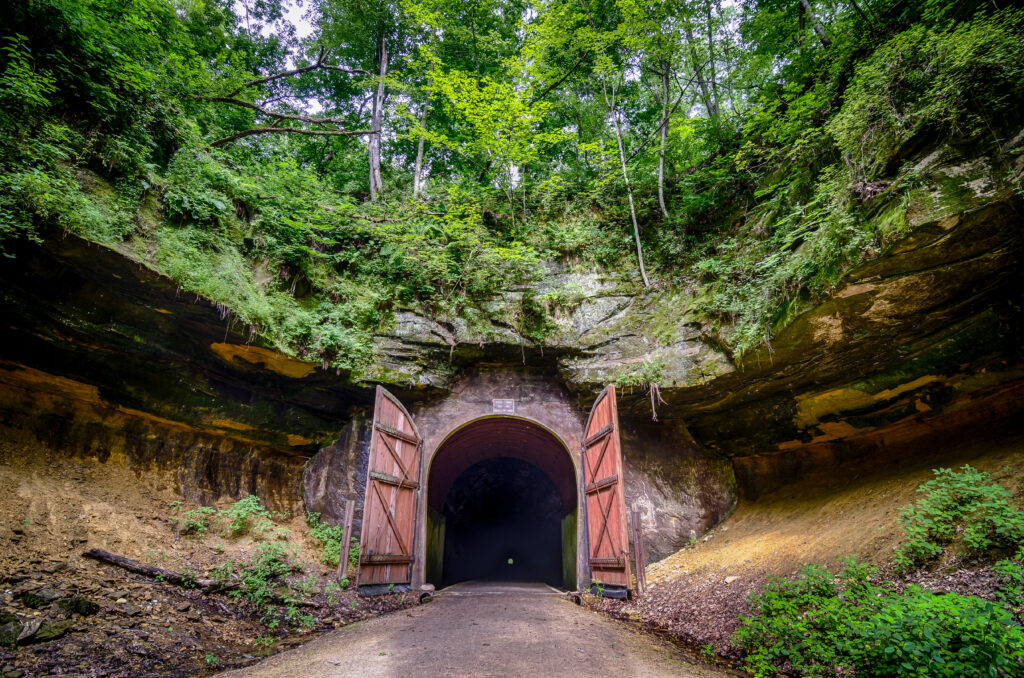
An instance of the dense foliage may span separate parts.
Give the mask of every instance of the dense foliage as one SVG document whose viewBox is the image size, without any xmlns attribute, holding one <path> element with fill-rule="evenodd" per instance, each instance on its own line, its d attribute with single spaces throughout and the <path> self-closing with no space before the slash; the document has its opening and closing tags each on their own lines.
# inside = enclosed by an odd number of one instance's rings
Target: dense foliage
<svg viewBox="0 0 1024 678">
<path fill-rule="evenodd" d="M 1012 503 L 1012 494 L 1000 484 L 993 482 L 989 475 L 966 464 L 959 473 L 947 468 L 935 469 L 935 478 L 921 485 L 917 490 L 925 495 L 921 500 L 902 509 L 899 520 L 906 534 L 895 555 L 896 564 L 908 568 L 938 557 L 954 539 L 961 540 L 966 551 L 982 554 L 992 548 L 1014 549 L 1024 547 L 1024 512 Z"/>
<path fill-rule="evenodd" d="M 58 228 L 118 247 L 225 306 L 225 312 L 285 351 L 357 374 L 373 361 L 372 334 L 388 325 L 396 308 L 411 305 L 440 320 L 495 313 L 489 297 L 543 275 L 542 261 L 611 269 L 631 284 L 681 280 L 702 289 L 700 307 L 737 355 L 769 340 L 806 299 L 826 293 L 848 267 L 879 252 L 908 228 L 897 206 L 916 181 L 905 165 L 911 154 L 946 139 L 989 153 L 1018 132 L 1024 77 L 1022 13 L 980 0 L 814 0 L 746 0 L 736 4 L 699 0 L 471 0 L 315 0 L 305 3 L 303 31 L 285 19 L 285 0 L 28 0 L 4 5 L 0 41 L 0 249 L 13 253 L 12 239 L 45 237 Z M 542 341 L 549 326 L 526 306 L 507 313 L 530 339 Z"/>
<path fill-rule="evenodd" d="M 874 571 L 864 564 L 848 560 L 846 568 L 835 576 L 819 565 L 808 565 L 792 580 L 775 580 L 753 598 L 753 616 L 744 619 L 733 640 L 747 652 L 745 667 L 759 678 L 773 676 L 781 672 L 799 676 L 917 676 L 992 677 L 1018 675 L 1024 670 L 1024 635 L 1009 608 L 976 597 L 934 593 L 913 584 L 901 592 L 871 583 Z M 1004 565 L 1019 576 L 1024 570 L 1019 558 Z"/>
</svg>

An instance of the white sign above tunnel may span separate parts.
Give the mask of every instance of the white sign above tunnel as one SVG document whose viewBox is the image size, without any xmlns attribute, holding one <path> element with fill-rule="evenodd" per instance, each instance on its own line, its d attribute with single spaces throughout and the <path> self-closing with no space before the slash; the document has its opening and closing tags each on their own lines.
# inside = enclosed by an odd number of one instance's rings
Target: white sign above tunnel
<svg viewBox="0 0 1024 678">
<path fill-rule="evenodd" d="M 515 399 L 492 399 L 492 414 L 499 414 L 510 415 L 515 413 Z"/>
</svg>

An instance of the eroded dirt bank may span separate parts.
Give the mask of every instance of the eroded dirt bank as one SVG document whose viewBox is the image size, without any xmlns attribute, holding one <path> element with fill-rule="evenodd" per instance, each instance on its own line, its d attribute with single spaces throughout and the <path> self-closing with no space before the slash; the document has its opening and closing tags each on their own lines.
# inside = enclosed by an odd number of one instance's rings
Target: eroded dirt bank
<svg viewBox="0 0 1024 678">
<path fill-rule="evenodd" d="M 0 447 L 0 631 L 9 631 L 18 625 L 10 646 L 0 646 L 0 672 L 3 676 L 72 674 L 115 676 L 193 676 L 248 664 L 308 640 L 317 633 L 413 604 L 413 600 L 396 595 L 359 600 L 353 590 L 324 589 L 336 572 L 320 562 L 321 549 L 308 536 L 304 517 L 276 515 L 271 536 L 224 537 L 213 530 L 202 539 L 180 534 L 178 514 L 170 506 L 182 497 L 157 478 L 137 475 L 120 459 L 61 458 L 55 451 L 5 440 Z M 286 577 L 308 593 L 294 598 L 299 624 L 286 619 L 287 605 L 281 605 L 278 627 L 271 629 L 253 605 L 232 596 L 230 591 L 211 594 L 158 581 L 83 557 L 85 549 L 98 548 L 170 570 L 206 577 L 213 568 L 246 563 L 268 542 L 290 550 L 302 568 Z M 293 596 L 295 592 L 280 586 L 280 596 Z"/>
</svg>

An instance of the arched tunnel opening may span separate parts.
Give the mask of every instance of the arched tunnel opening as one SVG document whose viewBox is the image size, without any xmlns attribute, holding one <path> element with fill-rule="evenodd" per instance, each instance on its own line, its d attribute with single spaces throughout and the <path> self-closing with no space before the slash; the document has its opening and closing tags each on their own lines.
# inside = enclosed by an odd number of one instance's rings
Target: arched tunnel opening
<svg viewBox="0 0 1024 678">
<path fill-rule="evenodd" d="M 468 580 L 542 581 L 554 586 L 574 588 L 576 584 L 576 524 L 577 499 L 575 470 L 567 449 L 556 435 L 532 421 L 510 417 L 488 417 L 463 426 L 444 439 L 431 461 L 428 484 L 426 581 L 441 587 Z"/>
</svg>

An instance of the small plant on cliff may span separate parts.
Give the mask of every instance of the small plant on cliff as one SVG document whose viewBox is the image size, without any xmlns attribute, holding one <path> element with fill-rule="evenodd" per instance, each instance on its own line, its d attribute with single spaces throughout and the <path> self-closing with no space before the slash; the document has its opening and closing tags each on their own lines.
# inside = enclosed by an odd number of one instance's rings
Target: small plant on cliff
<svg viewBox="0 0 1024 678">
<path fill-rule="evenodd" d="M 906 570 L 938 557 L 946 546 L 960 536 L 967 551 L 979 553 L 992 548 L 1011 548 L 1024 544 L 1024 512 L 1014 506 L 1011 502 L 1013 495 L 998 483 L 993 482 L 988 474 L 965 464 L 959 473 L 947 468 L 934 469 L 935 478 L 921 485 L 917 491 L 924 494 L 922 500 L 902 508 L 899 519 L 905 533 L 905 538 L 896 551 L 895 560 L 900 569 Z"/>
<path fill-rule="evenodd" d="M 326 583 L 324 590 L 324 595 L 330 605 L 336 605 L 338 601 L 337 598 L 338 594 L 347 587 L 347 581 L 348 580 L 342 580 L 346 582 L 345 587 L 336 582 L 331 581 Z"/>
<path fill-rule="evenodd" d="M 321 562 L 331 567 L 337 567 L 340 561 L 341 545 L 343 534 L 342 528 L 325 523 L 321 520 L 321 514 L 317 512 L 307 512 L 306 517 L 310 530 L 309 535 L 322 547 Z"/>
</svg>

